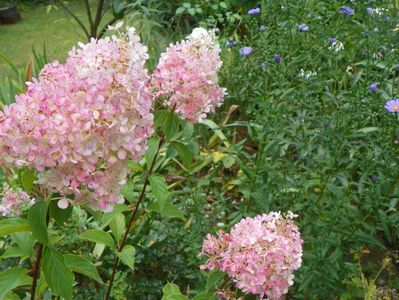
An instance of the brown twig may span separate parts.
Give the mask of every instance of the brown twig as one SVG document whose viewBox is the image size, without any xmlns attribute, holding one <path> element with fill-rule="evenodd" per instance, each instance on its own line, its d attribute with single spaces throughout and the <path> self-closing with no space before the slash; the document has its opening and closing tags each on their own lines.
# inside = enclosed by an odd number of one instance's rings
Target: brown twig
<svg viewBox="0 0 399 300">
<path fill-rule="evenodd" d="M 30 291 L 31 296 L 30 299 L 33 300 L 35 299 L 36 289 L 37 285 L 37 281 L 39 277 L 40 271 L 40 266 L 43 250 L 43 244 L 41 243 L 39 243 L 37 248 L 36 255 L 36 260 L 34 265 L 33 274 L 33 278 L 32 285 Z"/>
<path fill-rule="evenodd" d="M 157 151 L 151 163 L 151 165 L 145 177 L 144 184 L 139 196 L 138 200 L 136 204 L 132 210 L 132 214 L 127 227 L 118 248 L 118 251 L 121 252 L 125 246 L 128 235 L 131 228 L 134 223 L 138 210 L 141 203 L 144 199 L 145 192 L 149 182 L 149 178 L 151 175 L 155 166 L 156 161 L 161 148 L 165 140 L 165 136 L 162 135 L 158 145 Z M 104 300 L 109 300 L 110 295 L 116 271 L 119 262 L 119 258 L 120 257 L 116 256 L 113 264 L 111 276 L 110 280 Z"/>
</svg>

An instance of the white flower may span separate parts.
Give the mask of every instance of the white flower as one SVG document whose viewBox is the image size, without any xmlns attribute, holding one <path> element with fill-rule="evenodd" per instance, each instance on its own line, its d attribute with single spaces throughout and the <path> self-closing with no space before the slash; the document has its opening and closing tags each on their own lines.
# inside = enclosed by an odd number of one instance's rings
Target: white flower
<svg viewBox="0 0 399 300">
<path fill-rule="evenodd" d="M 309 79 L 317 75 L 317 72 L 307 71 L 305 71 L 302 69 L 301 68 L 299 76 L 305 78 L 305 79 Z"/>
<path fill-rule="evenodd" d="M 336 42 L 333 42 L 329 48 L 331 50 L 336 52 L 340 51 L 344 49 L 344 47 L 343 43 L 337 40 Z"/>
</svg>

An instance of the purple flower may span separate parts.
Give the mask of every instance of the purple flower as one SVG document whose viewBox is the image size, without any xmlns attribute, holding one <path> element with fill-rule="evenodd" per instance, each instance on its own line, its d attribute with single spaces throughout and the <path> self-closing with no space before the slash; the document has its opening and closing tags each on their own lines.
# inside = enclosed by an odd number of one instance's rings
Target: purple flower
<svg viewBox="0 0 399 300">
<path fill-rule="evenodd" d="M 259 6 L 258 8 L 252 9 L 248 11 L 249 16 L 250 15 L 254 15 L 259 14 L 261 10 L 260 10 Z"/>
<path fill-rule="evenodd" d="M 377 86 L 377 83 L 372 83 L 369 88 L 370 92 L 375 92 L 377 88 L 378 84 Z"/>
<path fill-rule="evenodd" d="M 397 97 L 396 99 L 390 100 L 387 102 L 386 103 L 385 107 L 384 107 L 388 112 L 397 113 L 399 112 L 399 100 Z"/>
<path fill-rule="evenodd" d="M 259 30 L 263 31 L 264 30 L 266 29 L 266 26 L 264 25 L 260 25 Z"/>
<path fill-rule="evenodd" d="M 232 40 L 230 40 L 226 42 L 225 46 L 228 47 L 233 47 L 237 45 L 237 43 Z"/>
<path fill-rule="evenodd" d="M 332 38 L 330 38 L 327 40 L 331 43 L 336 43 L 337 41 L 338 40 L 334 37 Z"/>
<path fill-rule="evenodd" d="M 367 7 L 367 13 L 369 14 L 373 14 L 373 10 L 374 12 L 373 8 L 369 7 Z"/>
<path fill-rule="evenodd" d="M 278 63 L 281 61 L 281 56 L 277 54 L 274 56 L 274 60 L 277 64 Z"/>
<path fill-rule="evenodd" d="M 339 10 L 340 13 L 343 14 L 351 16 L 352 15 L 356 12 L 355 11 L 353 8 L 346 6 L 342 6 Z"/>
<path fill-rule="evenodd" d="M 375 182 L 380 178 L 376 175 L 372 175 L 371 178 L 372 181 Z"/>
<path fill-rule="evenodd" d="M 251 54 L 253 49 L 251 48 L 253 47 L 242 47 L 244 48 L 240 48 L 239 51 L 240 55 L 243 56 L 247 56 Z"/>
<path fill-rule="evenodd" d="M 369 32 L 367 31 L 366 32 L 365 30 L 364 35 L 366 38 L 369 36 Z"/>
<path fill-rule="evenodd" d="M 303 23 L 298 26 L 298 27 L 301 32 L 305 32 L 309 30 L 309 26 Z"/>
</svg>

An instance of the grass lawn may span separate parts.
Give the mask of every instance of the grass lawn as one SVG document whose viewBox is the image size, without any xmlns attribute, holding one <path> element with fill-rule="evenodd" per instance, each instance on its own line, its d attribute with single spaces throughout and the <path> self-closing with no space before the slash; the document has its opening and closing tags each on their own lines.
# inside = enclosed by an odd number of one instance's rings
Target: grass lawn
<svg viewBox="0 0 399 300">
<path fill-rule="evenodd" d="M 10 59 L 19 67 L 24 67 L 29 62 L 33 46 L 40 54 L 45 43 L 49 61 L 56 59 L 63 60 L 66 58 L 68 50 L 79 41 L 85 41 L 85 37 L 80 29 L 74 21 L 66 14 L 62 8 L 57 9 L 53 9 L 47 14 L 45 6 L 38 6 L 31 10 L 21 12 L 22 19 L 18 24 L 0 26 L 0 52 Z M 70 1 L 69 7 L 81 20 L 87 23 L 83 1 Z M 0 61 L 0 80 L 12 70 L 9 67 Z M 94 5 L 97 1 L 92 1 Z"/>
</svg>

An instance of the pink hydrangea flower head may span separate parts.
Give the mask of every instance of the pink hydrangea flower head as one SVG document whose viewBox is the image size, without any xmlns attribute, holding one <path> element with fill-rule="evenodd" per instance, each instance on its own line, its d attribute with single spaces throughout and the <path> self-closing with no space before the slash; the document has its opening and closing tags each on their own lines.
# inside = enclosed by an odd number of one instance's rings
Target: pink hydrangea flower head
<svg viewBox="0 0 399 300">
<path fill-rule="evenodd" d="M 27 92 L 18 96 L 15 103 L 5 108 L 0 115 L 0 150 L 3 155 L 1 164 L 11 167 L 31 167 L 40 172 L 38 182 L 58 192 L 63 196 L 73 195 L 71 203 L 87 202 L 93 209 L 111 211 L 116 203 L 121 203 L 125 200 L 118 194 L 128 175 L 127 160 L 139 161 L 145 153 L 147 139 L 153 134 L 153 116 L 151 112 L 152 99 L 146 88 L 149 77 L 144 65 L 148 57 L 147 48 L 142 45 L 133 28 L 127 28 L 126 33 L 120 32 L 117 27 L 113 36 L 98 40 L 93 39 L 87 44 L 79 44 L 79 48 L 71 50 L 65 65 L 56 61 L 44 67 L 38 78 L 29 83 Z"/>
<path fill-rule="evenodd" d="M 34 201 L 27 193 L 20 189 L 15 189 L 11 188 L 8 184 L 4 183 L 1 190 L 0 195 L 1 195 L 0 202 L 0 215 L 10 217 L 21 215 L 22 212 L 27 209 L 34 204 Z"/>
<path fill-rule="evenodd" d="M 152 81 L 155 98 L 160 97 L 166 98 L 166 105 L 173 108 L 182 118 L 192 123 L 199 122 L 206 118 L 208 113 L 215 110 L 215 107 L 222 104 L 226 90 L 218 85 L 218 79 L 217 74 L 222 64 L 220 57 L 220 48 L 216 41 L 214 31 L 208 31 L 202 28 L 196 28 L 186 39 L 168 47 L 164 53 L 162 53 L 157 67 L 152 76 Z"/>
<path fill-rule="evenodd" d="M 292 221 L 293 215 L 290 211 L 285 217 L 276 211 L 251 218 L 244 218 L 231 229 L 230 233 L 219 233 L 217 237 L 208 234 L 203 243 L 201 255 L 207 255 L 208 261 L 200 268 L 209 270 L 218 269 L 227 273 L 233 280 L 238 288 L 244 292 L 267 297 L 272 300 L 279 299 L 288 292 L 288 288 L 293 284 L 293 272 L 301 266 L 302 248 L 303 243 L 297 226 Z"/>
</svg>

